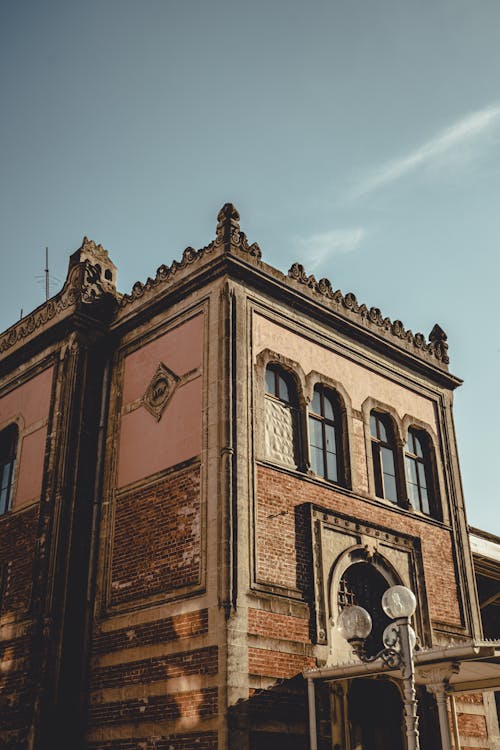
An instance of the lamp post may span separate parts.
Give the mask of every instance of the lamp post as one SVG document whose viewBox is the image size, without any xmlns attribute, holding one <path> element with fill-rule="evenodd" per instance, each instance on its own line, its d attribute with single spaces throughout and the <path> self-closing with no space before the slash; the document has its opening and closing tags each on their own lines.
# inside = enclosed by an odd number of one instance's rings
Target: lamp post
<svg viewBox="0 0 500 750">
<path fill-rule="evenodd" d="M 344 608 L 338 617 L 337 630 L 351 645 L 355 654 L 364 662 L 370 662 L 381 659 L 386 666 L 401 669 L 403 681 L 404 706 L 407 742 L 408 750 L 419 750 L 419 741 L 417 707 L 415 688 L 415 671 L 413 653 L 416 637 L 409 621 L 416 608 L 416 600 L 412 590 L 398 584 L 386 590 L 382 598 L 382 609 L 392 621 L 385 630 L 383 636 L 384 649 L 372 657 L 366 657 L 365 641 L 372 629 L 372 622 L 369 614 L 364 608 L 354 605 Z"/>
</svg>

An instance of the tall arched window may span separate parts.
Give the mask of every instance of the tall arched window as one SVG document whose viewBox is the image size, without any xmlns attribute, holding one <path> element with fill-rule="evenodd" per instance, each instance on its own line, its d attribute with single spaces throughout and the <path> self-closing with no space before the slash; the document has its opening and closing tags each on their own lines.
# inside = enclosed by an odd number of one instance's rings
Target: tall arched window
<svg viewBox="0 0 500 750">
<path fill-rule="evenodd" d="M 265 380 L 266 395 L 265 402 L 265 440 L 266 454 L 270 459 L 289 466 L 297 467 L 299 462 L 298 405 L 296 386 L 292 375 L 276 364 L 269 364 L 266 369 Z"/>
<path fill-rule="evenodd" d="M 388 499 L 394 503 L 398 503 L 398 481 L 394 432 L 391 420 L 388 414 L 372 411 L 370 417 L 370 427 L 375 487 L 376 496 Z"/>
<path fill-rule="evenodd" d="M 0 432 L 0 515 L 4 514 L 10 509 L 12 501 L 12 496 L 17 448 L 18 436 L 18 430 L 17 425 L 13 424 Z"/>
<path fill-rule="evenodd" d="M 435 485 L 433 473 L 429 438 L 425 431 L 411 427 L 408 431 L 407 447 L 405 453 L 406 475 L 409 501 L 414 508 L 428 515 L 435 515 Z"/>
<path fill-rule="evenodd" d="M 309 407 L 309 432 L 311 468 L 314 473 L 336 483 L 344 484 L 344 476 L 342 454 L 342 443 L 341 420 L 338 400 L 335 393 L 321 385 L 315 385 L 313 397 Z"/>
</svg>

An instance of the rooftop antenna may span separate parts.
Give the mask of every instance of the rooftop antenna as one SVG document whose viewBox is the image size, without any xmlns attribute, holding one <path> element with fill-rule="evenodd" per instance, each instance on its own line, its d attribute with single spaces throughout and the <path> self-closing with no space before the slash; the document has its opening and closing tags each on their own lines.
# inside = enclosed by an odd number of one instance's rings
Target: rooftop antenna
<svg viewBox="0 0 500 750">
<path fill-rule="evenodd" d="M 39 275 L 35 277 L 40 285 L 44 284 L 45 288 L 45 301 L 48 301 L 50 297 L 50 292 L 51 284 L 59 284 L 60 280 L 56 277 L 50 275 L 49 264 L 49 258 L 48 247 L 45 247 L 45 264 L 44 273 Z"/>
<path fill-rule="evenodd" d="M 45 289 L 46 301 L 48 301 L 50 295 L 49 286 L 50 288 L 49 277 L 48 253 L 48 247 L 46 247 L 45 250 Z"/>
</svg>

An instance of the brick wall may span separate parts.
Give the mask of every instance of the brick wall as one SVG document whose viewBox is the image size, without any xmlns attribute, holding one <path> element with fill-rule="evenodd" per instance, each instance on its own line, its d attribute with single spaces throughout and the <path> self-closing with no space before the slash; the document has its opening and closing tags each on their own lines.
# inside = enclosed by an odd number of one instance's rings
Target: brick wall
<svg viewBox="0 0 500 750">
<path fill-rule="evenodd" d="M 153 486 L 137 489 L 119 496 L 116 505 L 114 542 L 112 565 L 111 604 L 118 604 L 171 591 L 179 587 L 199 584 L 201 572 L 201 540 L 200 469 L 198 465 L 173 472 Z"/>
<path fill-rule="evenodd" d="M 95 632 L 92 649 L 94 654 L 104 654 L 119 650 L 175 641 L 208 633 L 208 609 L 204 609 L 139 624 L 107 632 Z"/>
<path fill-rule="evenodd" d="M 25 613 L 30 605 L 32 586 L 34 553 L 39 512 L 38 504 L 25 510 L 6 514 L 0 517 L 0 565 L 4 568 L 3 583 L 0 604 L 0 612 L 2 616 L 8 613 Z"/>
<path fill-rule="evenodd" d="M 88 747 L 94 750 L 139 750 L 164 748 L 170 750 L 216 750 L 217 734 L 210 724 L 216 720 L 219 710 L 219 700 L 217 679 L 219 654 L 217 645 L 205 645 L 208 633 L 208 610 L 202 609 L 147 621 L 147 610 L 133 624 L 112 630 L 108 629 L 112 621 L 106 621 L 106 631 L 96 624 L 92 647 L 92 665 L 90 677 L 90 699 L 87 718 L 88 730 Z"/>
<path fill-rule="evenodd" d="M 381 504 L 380 508 L 361 499 L 353 498 L 330 489 L 271 468 L 259 465 L 257 475 L 258 487 L 256 537 L 257 543 L 257 577 L 259 581 L 301 591 L 307 595 L 311 588 L 311 574 L 309 530 L 303 509 L 299 507 L 305 503 L 313 503 L 331 510 L 360 518 L 421 539 L 423 560 L 430 613 L 433 619 L 456 625 L 461 624 L 450 532 L 424 520 L 394 512 Z"/>
<path fill-rule="evenodd" d="M 1 735 L 0 748 L 20 748 L 24 746 L 32 717 L 33 705 L 33 687 L 30 676 L 31 641 L 29 634 L 21 637 L 0 642 L 0 662 L 1 666 L 0 679 L 0 731 Z"/>
</svg>

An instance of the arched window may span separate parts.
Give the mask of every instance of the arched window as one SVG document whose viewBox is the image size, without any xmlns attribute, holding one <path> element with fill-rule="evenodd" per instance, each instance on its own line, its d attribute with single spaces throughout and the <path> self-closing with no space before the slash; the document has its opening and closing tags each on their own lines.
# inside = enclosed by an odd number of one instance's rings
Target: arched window
<svg viewBox="0 0 500 750">
<path fill-rule="evenodd" d="M 5 514 L 11 507 L 14 476 L 18 437 L 18 430 L 17 425 L 10 425 L 0 433 L 0 515 Z"/>
<path fill-rule="evenodd" d="M 311 468 L 314 473 L 336 483 L 344 484 L 344 479 L 342 452 L 342 444 L 341 423 L 339 403 L 335 393 L 321 385 L 315 385 L 313 397 L 309 407 L 309 432 Z"/>
<path fill-rule="evenodd" d="M 265 376 L 265 387 L 266 391 L 265 406 L 265 440 L 266 454 L 270 459 L 289 466 L 297 467 L 299 463 L 298 406 L 297 392 L 293 376 L 275 364 L 269 364 L 266 369 Z"/>
<path fill-rule="evenodd" d="M 406 475 L 409 501 L 414 508 L 428 515 L 435 515 L 435 488 L 431 457 L 430 440 L 425 431 L 411 427 L 408 431 L 407 447 L 405 453 Z"/>
<path fill-rule="evenodd" d="M 372 411 L 370 417 L 370 427 L 375 487 L 377 497 L 385 498 L 395 503 L 398 503 L 398 481 L 394 432 L 391 420 L 388 414 Z"/>
</svg>

